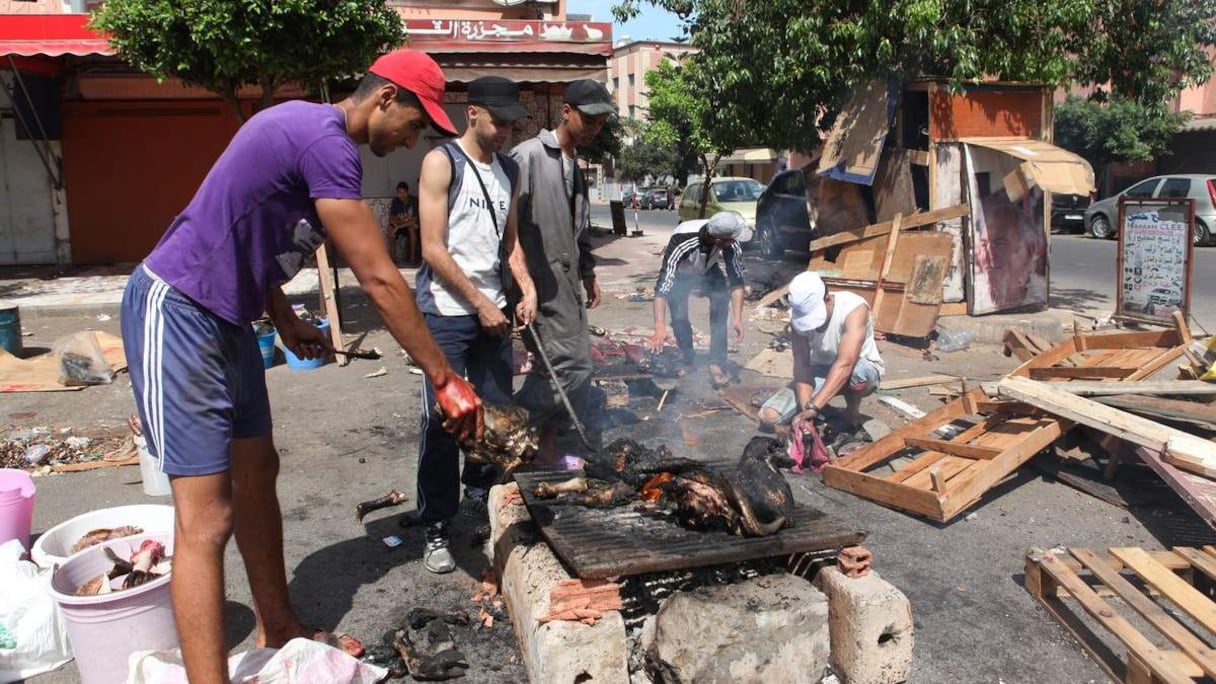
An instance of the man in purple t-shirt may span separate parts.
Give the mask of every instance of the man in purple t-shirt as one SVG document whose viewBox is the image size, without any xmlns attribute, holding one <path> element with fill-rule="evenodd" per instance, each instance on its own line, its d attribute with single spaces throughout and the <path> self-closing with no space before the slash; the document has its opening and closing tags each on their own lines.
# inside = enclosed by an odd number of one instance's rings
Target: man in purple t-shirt
<svg viewBox="0 0 1216 684">
<path fill-rule="evenodd" d="M 362 648 L 353 638 L 335 639 L 300 622 L 289 602 L 283 553 L 282 519 L 275 490 L 279 461 L 273 441 L 264 370 L 250 323 L 267 311 L 285 345 L 300 357 L 313 358 L 333 351 L 316 327 L 297 318 L 280 288 L 327 237 L 342 253 L 391 333 L 428 376 L 449 429 L 463 438 L 481 438 L 481 402 L 470 384 L 454 372 L 426 328 L 412 292 L 390 259 L 372 210 L 361 199 L 360 143 L 379 156 L 414 145 L 428 124 L 454 136 L 453 125 L 442 109 L 446 81 L 438 65 L 422 52 L 398 50 L 378 58 L 352 96 L 334 105 L 290 101 L 264 110 L 244 124 L 204 180 L 197 193 L 128 282 L 122 306 L 122 331 L 138 410 L 152 452 L 170 478 L 176 511 L 173 607 L 188 677 L 193 684 L 228 681 L 223 629 L 224 584 L 223 553 L 229 538 L 235 533 L 250 583 L 258 629 L 258 646 L 279 647 L 295 637 L 326 638 L 352 652 Z"/>
</svg>

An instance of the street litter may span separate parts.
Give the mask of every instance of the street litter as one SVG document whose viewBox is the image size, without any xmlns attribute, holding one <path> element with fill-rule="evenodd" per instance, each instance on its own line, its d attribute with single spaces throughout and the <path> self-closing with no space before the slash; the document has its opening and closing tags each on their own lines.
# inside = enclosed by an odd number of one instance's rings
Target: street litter
<svg viewBox="0 0 1216 684">
<path fill-rule="evenodd" d="M 363 519 L 369 512 L 399 505 L 409 498 L 403 493 L 394 488 L 390 493 L 382 497 L 357 504 L 356 509 L 356 521 L 361 523 Z"/>
<path fill-rule="evenodd" d="M 393 535 L 383 537 L 382 541 L 386 546 L 390 548 L 394 548 L 401 545 L 403 541 L 399 536 Z"/>
<path fill-rule="evenodd" d="M 367 649 L 361 661 L 386 669 L 388 678 L 401 678 L 408 675 L 419 681 L 438 681 L 462 677 L 469 667 L 466 656 L 457 648 L 449 625 L 467 626 L 470 622 L 470 616 L 464 611 L 441 612 L 427 609 L 415 608 L 407 616 L 405 622 L 399 628 L 386 632 L 380 644 Z"/>
<path fill-rule="evenodd" d="M 381 377 L 388 374 L 387 367 L 382 366 L 378 369 L 370 373 L 364 375 L 364 379 L 371 378 Z"/>
</svg>

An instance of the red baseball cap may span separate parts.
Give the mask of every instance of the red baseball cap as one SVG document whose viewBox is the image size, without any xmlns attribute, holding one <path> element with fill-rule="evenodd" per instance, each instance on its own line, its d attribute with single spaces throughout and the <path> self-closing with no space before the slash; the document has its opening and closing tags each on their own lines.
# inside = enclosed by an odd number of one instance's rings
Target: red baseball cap
<svg viewBox="0 0 1216 684">
<path fill-rule="evenodd" d="M 412 49 L 397 49 L 378 58 L 367 71 L 386 79 L 416 95 L 434 126 L 442 132 L 452 136 L 458 135 L 455 128 L 443 107 L 446 79 L 439 65 L 427 54 Z"/>
</svg>

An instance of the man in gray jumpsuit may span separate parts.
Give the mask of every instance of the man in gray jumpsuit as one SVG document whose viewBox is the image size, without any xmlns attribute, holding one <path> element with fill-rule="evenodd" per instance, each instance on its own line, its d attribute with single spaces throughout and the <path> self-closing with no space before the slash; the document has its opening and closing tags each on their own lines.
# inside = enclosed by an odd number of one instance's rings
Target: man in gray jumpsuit
<svg viewBox="0 0 1216 684">
<path fill-rule="evenodd" d="M 591 377 L 590 344 L 585 308 L 594 308 L 600 303 L 600 289 L 596 282 L 589 234 L 590 212 L 586 182 L 577 162 L 577 148 L 591 144 L 616 108 L 604 85 L 592 80 L 578 80 L 567 86 L 560 125 L 553 131 L 546 130 L 515 147 L 510 154 L 520 166 L 520 192 L 518 202 L 519 239 L 537 292 L 538 312 L 535 324 L 557 375 L 581 421 L 586 422 Z M 540 426 L 540 452 L 537 460 L 540 465 L 553 465 L 560 457 L 556 443 L 558 426 L 570 424 L 563 407 L 548 378 L 535 372 L 527 376 L 515 400 L 530 410 L 533 422 Z M 524 339 L 531 352 L 536 353 L 534 340 L 525 332 Z"/>
</svg>

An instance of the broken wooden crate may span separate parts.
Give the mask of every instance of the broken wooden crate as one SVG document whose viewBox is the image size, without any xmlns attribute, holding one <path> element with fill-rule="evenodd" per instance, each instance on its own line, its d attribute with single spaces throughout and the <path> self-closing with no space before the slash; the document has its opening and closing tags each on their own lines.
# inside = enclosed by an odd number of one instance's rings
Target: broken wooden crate
<svg viewBox="0 0 1216 684">
<path fill-rule="evenodd" d="M 1072 425 L 1068 422 L 1037 415 L 1020 415 L 998 410 L 979 387 L 857 452 L 830 464 L 823 470 L 823 481 L 828 485 L 889 506 L 925 516 L 939 522 L 946 522 L 979 500 L 982 495 L 1059 437 Z M 890 465 L 905 455 L 913 459 L 899 467 Z"/>
<path fill-rule="evenodd" d="M 1087 380 L 1117 381 L 1140 380 L 1151 376 L 1182 356 L 1185 347 L 1184 334 L 1175 328 L 1155 331 L 1110 333 L 1086 335 L 1076 333 L 1059 344 L 1025 362 L 1009 374 L 1044 381 Z"/>
<path fill-rule="evenodd" d="M 1023 582 L 1027 590 L 1062 626 L 1069 630 L 1112 679 L 1121 682 L 1163 682 L 1188 684 L 1203 677 L 1216 678 L 1216 652 L 1208 645 L 1216 634 L 1216 604 L 1209 598 L 1212 579 L 1216 579 L 1216 548 L 1207 545 L 1201 549 L 1177 547 L 1170 551 L 1149 551 L 1139 548 L 1112 548 L 1104 553 L 1082 548 L 1069 548 L 1068 555 L 1028 554 Z M 1115 638 L 1124 657 L 1111 650 L 1109 637 Z M 1109 638 L 1104 640 L 1094 628 L 1094 622 Z"/>
</svg>

